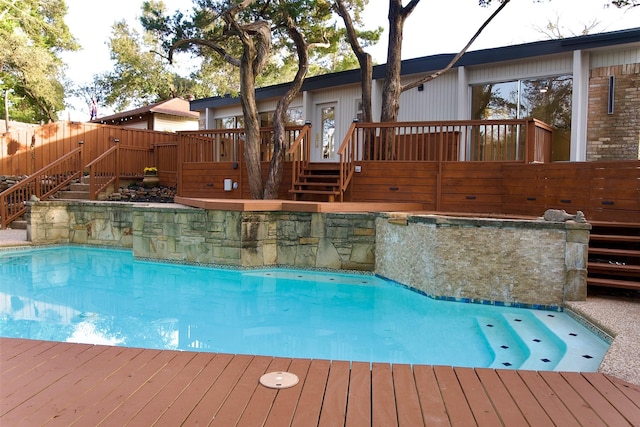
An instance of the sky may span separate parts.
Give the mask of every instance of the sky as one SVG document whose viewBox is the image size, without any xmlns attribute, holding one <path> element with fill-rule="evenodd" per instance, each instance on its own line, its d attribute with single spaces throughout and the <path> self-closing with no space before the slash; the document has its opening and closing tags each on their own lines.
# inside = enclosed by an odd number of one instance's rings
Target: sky
<svg viewBox="0 0 640 427">
<path fill-rule="evenodd" d="M 640 27 L 640 8 L 625 10 L 604 6 L 609 0 L 512 0 L 482 33 L 469 50 L 475 50 L 523 43 L 548 39 L 540 30 L 550 21 L 559 23 L 564 36 L 580 35 L 583 28 L 595 21 L 599 23 L 592 33 Z M 65 21 L 73 35 L 83 48 L 77 52 L 63 54 L 62 59 L 68 66 L 66 77 L 79 86 L 92 81 L 93 75 L 108 71 L 112 65 L 107 44 L 113 23 L 124 19 L 132 26 L 139 29 L 138 19 L 141 13 L 142 0 L 114 0 L 108 1 L 66 0 L 68 11 Z M 406 59 L 444 53 L 455 53 L 462 49 L 477 30 L 498 6 L 497 1 L 489 8 L 480 7 L 477 0 L 422 0 L 405 24 L 402 58 Z M 368 27 L 386 26 L 388 1 L 384 0 L 370 0 L 364 17 Z M 89 120 L 89 109 L 81 99 L 66 99 L 72 106 L 60 115 L 61 120 Z M 368 49 L 377 63 L 384 63 L 386 56 L 386 30 L 379 44 Z M 189 13 L 192 3 L 188 0 L 163 0 L 169 11 L 180 10 Z M 111 111 L 99 110 L 99 116 L 110 115 Z"/>
</svg>

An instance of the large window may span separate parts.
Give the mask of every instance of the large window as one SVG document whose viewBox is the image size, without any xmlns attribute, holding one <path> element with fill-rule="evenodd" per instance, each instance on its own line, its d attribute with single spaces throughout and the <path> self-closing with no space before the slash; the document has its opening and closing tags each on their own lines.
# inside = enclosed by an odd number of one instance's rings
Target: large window
<svg viewBox="0 0 640 427">
<path fill-rule="evenodd" d="M 534 118 L 542 121 L 554 127 L 554 133 L 552 145 L 552 157 L 554 161 L 569 160 L 570 156 L 572 77 L 567 75 L 536 79 L 522 80 L 485 84 L 472 87 L 472 119 L 501 119 Z"/>
</svg>

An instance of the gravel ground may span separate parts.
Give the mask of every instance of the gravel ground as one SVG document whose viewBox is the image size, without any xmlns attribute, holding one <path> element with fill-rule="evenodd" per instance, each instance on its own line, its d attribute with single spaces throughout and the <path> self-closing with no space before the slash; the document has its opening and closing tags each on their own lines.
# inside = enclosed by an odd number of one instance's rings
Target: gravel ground
<svg viewBox="0 0 640 427">
<path fill-rule="evenodd" d="M 581 302 L 567 302 L 566 307 L 585 318 L 608 334 L 615 337 L 600 366 L 599 371 L 616 377 L 640 386 L 640 291 L 625 291 L 607 290 L 588 296 L 587 301 Z"/>
</svg>

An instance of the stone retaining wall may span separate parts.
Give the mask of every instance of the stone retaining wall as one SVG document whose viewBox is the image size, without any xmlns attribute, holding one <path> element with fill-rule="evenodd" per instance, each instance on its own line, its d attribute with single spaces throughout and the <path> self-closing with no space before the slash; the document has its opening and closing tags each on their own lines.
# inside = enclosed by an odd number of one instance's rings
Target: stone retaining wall
<svg viewBox="0 0 640 427">
<path fill-rule="evenodd" d="M 516 305 L 558 307 L 566 300 L 585 300 L 586 288 L 589 224 L 570 222 L 563 223 L 482 218 L 453 218 L 434 215 L 399 217 L 387 216 L 377 218 L 376 270 L 378 274 L 417 289 L 433 297 L 477 302 Z"/>
<path fill-rule="evenodd" d="M 153 204 L 98 202 L 47 202 L 30 203 L 28 210 L 28 238 L 35 244 L 66 243 L 114 246 L 133 249 L 134 256 L 139 258 L 242 267 L 285 266 L 300 268 L 373 271 L 375 266 L 374 252 L 375 244 L 375 214 L 361 214 L 276 212 L 250 212 L 206 210 L 174 204 Z"/>
<path fill-rule="evenodd" d="M 584 300 L 586 296 L 586 271 L 589 225 L 572 222 L 561 223 L 470 218 L 452 218 L 428 215 L 398 215 L 361 213 L 251 212 L 208 210 L 177 205 L 101 202 L 67 202 L 54 201 L 30 203 L 28 207 L 28 237 L 34 244 L 71 243 L 131 248 L 136 258 L 240 267 L 284 266 L 289 267 L 371 271 L 437 298 L 489 303 L 552 307 L 561 306 L 565 300 Z"/>
</svg>

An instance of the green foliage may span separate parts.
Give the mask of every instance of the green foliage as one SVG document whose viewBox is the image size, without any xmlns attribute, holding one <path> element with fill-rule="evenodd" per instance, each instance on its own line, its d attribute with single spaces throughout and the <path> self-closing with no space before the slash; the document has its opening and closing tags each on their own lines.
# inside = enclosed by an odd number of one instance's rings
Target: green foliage
<svg viewBox="0 0 640 427">
<path fill-rule="evenodd" d="M 64 109 L 64 101 L 65 83 L 63 77 L 64 67 L 58 55 L 63 51 L 77 50 L 78 46 L 63 20 L 67 10 L 64 0 L 0 0 L 0 90 L 9 92 L 9 119 L 33 123 L 56 120 L 58 112 Z M 0 109 L 4 117 L 4 105 L 0 105 Z"/>
</svg>

